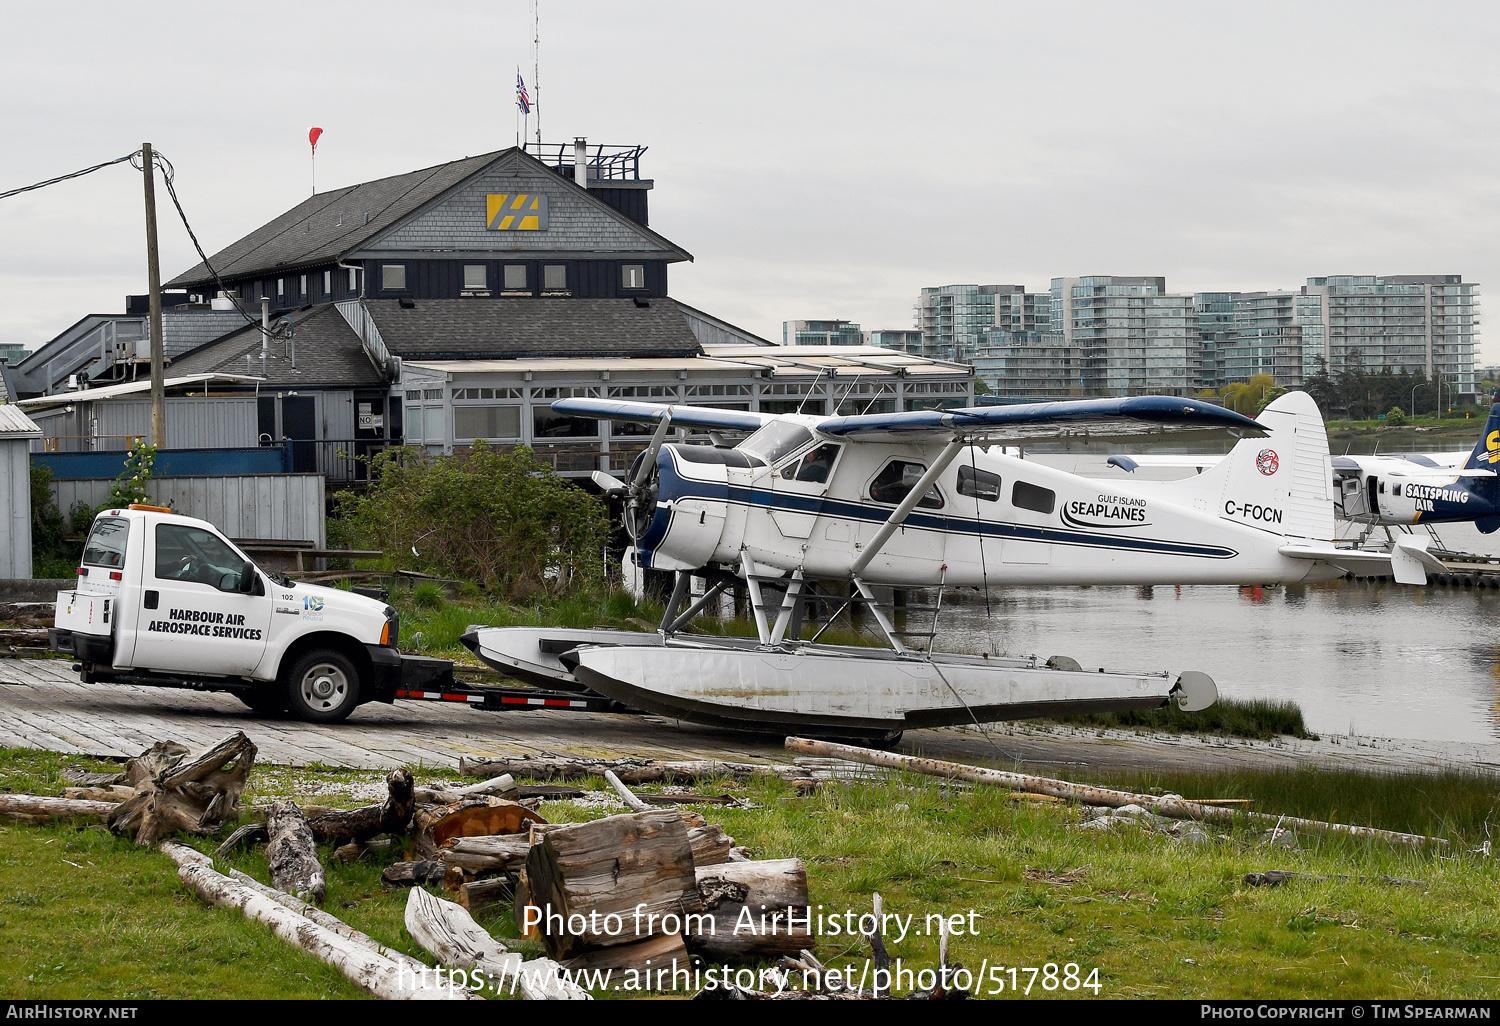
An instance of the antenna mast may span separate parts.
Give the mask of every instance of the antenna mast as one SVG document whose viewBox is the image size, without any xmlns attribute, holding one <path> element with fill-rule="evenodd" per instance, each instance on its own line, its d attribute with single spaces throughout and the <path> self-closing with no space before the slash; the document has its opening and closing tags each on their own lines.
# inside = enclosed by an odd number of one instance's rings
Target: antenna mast
<svg viewBox="0 0 1500 1026">
<path fill-rule="evenodd" d="M 531 11 L 533 18 L 533 36 L 532 47 L 533 69 L 533 85 L 534 106 L 536 117 L 536 132 L 537 152 L 540 156 L 542 137 L 540 123 L 539 49 L 539 0 L 531 0 Z"/>
</svg>

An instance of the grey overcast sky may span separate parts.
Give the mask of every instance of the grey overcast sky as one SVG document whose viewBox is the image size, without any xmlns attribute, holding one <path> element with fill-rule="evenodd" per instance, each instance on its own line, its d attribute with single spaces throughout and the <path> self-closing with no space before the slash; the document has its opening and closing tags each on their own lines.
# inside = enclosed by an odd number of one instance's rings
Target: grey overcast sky
<svg viewBox="0 0 1500 1026">
<path fill-rule="evenodd" d="M 1500 289 L 1497 159 L 1500 155 L 1500 5 L 1476 3 L 674 3 L 541 2 L 540 104 L 544 139 L 647 144 L 652 226 L 696 256 L 670 272 L 673 295 L 777 341 L 783 319 L 839 317 L 873 328 L 908 327 L 921 286 L 1005 282 L 1043 290 L 1054 275 L 1163 274 L 1171 291 L 1289 289 L 1322 274 L 1452 273 Z M 0 0 L 0 75 L 5 101 L 0 191 L 122 155 L 148 139 L 175 163 L 179 193 L 205 247 L 212 253 L 299 201 L 310 191 L 307 128 L 321 125 L 317 185 L 327 189 L 512 145 L 516 64 L 532 82 L 527 0 L 475 2 L 25 3 Z M 0 341 L 35 347 L 86 313 L 123 310 L 123 295 L 146 291 L 140 176 L 123 166 L 0 203 Z M 163 278 L 194 264 L 189 240 L 160 196 Z M 1482 359 L 1500 361 L 1500 335 Z"/>
</svg>

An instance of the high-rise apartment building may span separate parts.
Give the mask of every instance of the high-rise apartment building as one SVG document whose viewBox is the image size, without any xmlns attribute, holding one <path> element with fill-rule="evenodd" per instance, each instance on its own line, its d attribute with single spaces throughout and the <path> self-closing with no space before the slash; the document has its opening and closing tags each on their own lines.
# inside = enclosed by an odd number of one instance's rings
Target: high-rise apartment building
<svg viewBox="0 0 1500 1026">
<path fill-rule="evenodd" d="M 783 322 L 783 345 L 856 346 L 864 344 L 863 331 L 858 323 L 841 320 L 798 320 Z"/>
<path fill-rule="evenodd" d="M 1051 279 L 1051 329 L 1062 334 L 1066 343 L 1078 348 L 1080 386 L 1083 394 L 1118 396 L 1144 394 L 1189 395 L 1195 383 L 1190 369 L 1200 353 L 1198 318 L 1193 296 L 1167 294 L 1164 277 L 1091 276 Z"/>
<path fill-rule="evenodd" d="M 925 355 L 925 350 L 922 333 L 919 329 L 884 329 L 864 332 L 864 344 L 917 355 Z"/>
<path fill-rule="evenodd" d="M 1407 275 L 1373 276 L 1341 275 L 1308 279 L 1301 292 L 1311 320 L 1316 299 L 1318 324 L 1322 327 L 1329 370 L 1336 374 L 1346 369 L 1384 370 L 1426 375 L 1449 383 L 1460 402 L 1471 401 L 1476 391 L 1475 358 L 1478 322 L 1478 285 L 1462 282 L 1462 275 Z M 1304 340 L 1304 350 L 1313 348 Z"/>
<path fill-rule="evenodd" d="M 922 289 L 916 312 L 916 321 L 923 337 L 924 354 L 934 358 L 968 362 L 981 344 L 984 333 L 992 329 L 1028 332 L 1047 331 L 1051 313 L 1050 296 L 1046 294 L 1028 293 L 1023 285 L 951 285 Z"/>
<path fill-rule="evenodd" d="M 1068 343 L 1061 334 L 1026 331 L 991 330 L 985 334 L 972 360 L 976 377 L 984 381 L 992 393 L 1014 398 L 1057 398 L 1081 395 L 1077 347 Z"/>
</svg>

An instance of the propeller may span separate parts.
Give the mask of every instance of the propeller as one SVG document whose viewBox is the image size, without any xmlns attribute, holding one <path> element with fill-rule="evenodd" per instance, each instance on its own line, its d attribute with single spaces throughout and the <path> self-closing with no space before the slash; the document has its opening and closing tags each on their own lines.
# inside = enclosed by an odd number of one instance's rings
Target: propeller
<svg viewBox="0 0 1500 1026">
<path fill-rule="evenodd" d="M 602 471 L 596 470 L 591 473 L 591 479 L 608 498 L 621 498 L 627 495 L 629 491 L 629 486 L 614 476 Z"/>
<path fill-rule="evenodd" d="M 624 500 L 624 525 L 631 538 L 637 540 L 646 532 L 654 515 L 657 498 L 657 488 L 653 477 L 659 452 L 671 425 L 671 410 L 669 406 L 664 411 L 647 447 L 637 458 L 626 483 L 602 471 L 593 472 L 591 478 L 609 497 Z"/>
</svg>

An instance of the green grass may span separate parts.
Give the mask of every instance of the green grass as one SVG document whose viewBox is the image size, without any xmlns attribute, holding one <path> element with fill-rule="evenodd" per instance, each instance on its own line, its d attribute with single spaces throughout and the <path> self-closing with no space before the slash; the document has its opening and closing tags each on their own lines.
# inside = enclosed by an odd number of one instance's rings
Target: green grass
<svg viewBox="0 0 1500 1026">
<path fill-rule="evenodd" d="M 1097 966 L 1101 997 L 1240 998 L 1489 998 L 1500 967 L 1500 866 L 1468 852 L 1496 795 L 1495 780 L 1458 774 L 1378 777 L 1300 770 L 1286 773 L 1088 774 L 1095 783 L 1171 789 L 1191 797 L 1254 796 L 1257 810 L 1324 814 L 1401 829 L 1447 830 L 1460 842 L 1443 854 L 1319 836 L 1300 836 L 1296 849 L 1265 849 L 1259 828 L 1234 831 L 1200 846 L 1136 828 L 1105 834 L 1078 831 L 1079 808 L 1013 802 L 1003 789 L 950 790 L 930 777 L 902 777 L 826 787 L 811 797 L 797 798 L 778 780 L 704 782 L 699 791 L 738 793 L 757 807 L 707 810 L 757 858 L 800 857 L 807 863 L 813 903 L 828 913 L 868 910 L 873 890 L 882 893 L 888 913 L 913 914 L 919 931 L 927 914 L 974 915 L 978 935 L 953 937 L 951 955 L 968 968 L 1077 963 L 1086 974 Z M 167 858 L 91 827 L 0 827 L 0 991 L 16 998 L 198 997 L 355 997 L 363 992 L 238 914 L 209 908 L 182 889 Z M 330 863 L 327 909 L 389 946 L 420 955 L 401 923 L 406 895 L 382 889 L 378 872 L 395 854 L 349 866 Z M 331 788 L 380 780 L 379 772 L 260 767 L 248 800 L 299 793 L 308 804 L 360 804 L 328 794 Z M 0 787 L 56 794 L 62 765 L 108 766 L 48 753 L 0 750 Z M 1277 889 L 1248 888 L 1243 875 L 1269 869 L 1358 877 L 1389 876 L 1428 881 L 1425 889 L 1349 881 L 1301 882 Z M 886 941 L 893 956 L 920 967 L 936 962 L 937 937 L 913 933 Z M 823 936 L 814 949 L 827 964 L 860 964 L 866 947 L 843 936 Z M 542 807 L 551 821 L 590 819 L 607 813 L 564 802 Z M 264 853 L 259 848 L 240 850 L 227 864 L 267 880 Z M 500 938 L 517 935 L 507 907 L 482 920 Z M 1082 869 L 1078 882 L 1055 886 L 1035 876 Z M 445 776 L 419 770 L 421 782 Z"/>
<path fill-rule="evenodd" d="M 1294 702 L 1257 699 L 1247 701 L 1221 698 L 1212 707 L 1196 712 L 1183 712 L 1171 703 L 1161 708 L 1114 713 L 1085 714 L 1058 718 L 1058 723 L 1109 728 L 1138 728 L 1175 733 L 1205 733 L 1267 740 L 1280 734 L 1300 738 L 1316 738 L 1306 730 L 1301 710 Z"/>
</svg>

